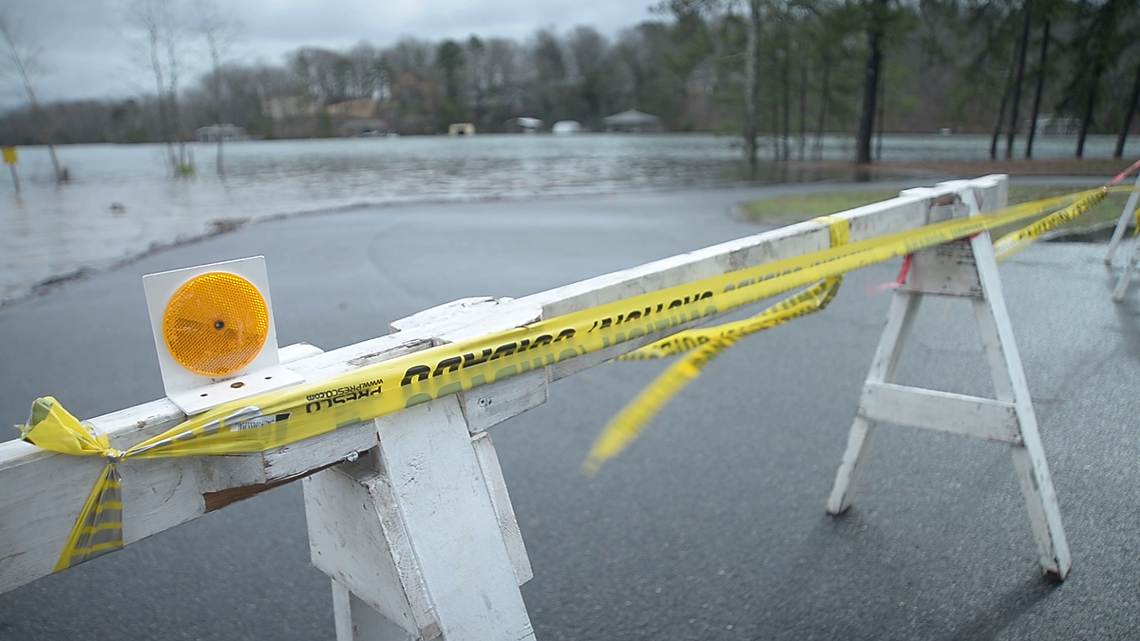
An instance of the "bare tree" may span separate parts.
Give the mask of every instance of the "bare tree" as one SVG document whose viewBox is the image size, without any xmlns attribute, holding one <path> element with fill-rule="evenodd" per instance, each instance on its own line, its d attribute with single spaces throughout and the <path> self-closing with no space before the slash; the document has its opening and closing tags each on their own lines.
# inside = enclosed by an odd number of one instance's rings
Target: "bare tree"
<svg viewBox="0 0 1140 641">
<path fill-rule="evenodd" d="M 1113 158 L 1121 158 L 1134 115 L 1140 102 L 1140 64 L 1135 65 L 1136 74 L 1128 104 L 1124 113 L 1124 118 L 1113 153 Z"/>
<path fill-rule="evenodd" d="M 746 159 L 753 168 L 756 164 L 757 112 L 756 101 L 758 74 L 757 60 L 759 43 L 759 35 L 762 18 L 760 0 L 750 0 L 749 6 L 750 10 L 745 57 L 744 96 L 745 106 L 744 139 Z"/>
<path fill-rule="evenodd" d="M 1041 48 L 1037 70 L 1037 81 L 1035 95 L 1031 115 L 1025 155 L 1027 159 L 1032 157 L 1033 144 L 1037 128 L 1037 124 L 1047 69 L 1047 60 L 1051 21 L 1047 16 L 1043 25 L 1043 30 Z"/>
<path fill-rule="evenodd" d="M 1013 94 L 1005 156 L 1007 160 L 1012 158 L 1014 142 L 1019 125 L 1018 121 L 1021 92 L 1026 62 L 1032 16 L 1032 0 L 1025 0 L 1022 9 L 1024 13 L 1023 26 L 1017 50 L 1016 76 L 1013 82 Z"/>
<path fill-rule="evenodd" d="M 465 45 L 465 52 L 467 79 L 467 85 L 469 89 L 469 100 L 473 108 L 473 120 L 480 129 L 485 126 L 484 113 L 484 104 L 487 85 L 487 60 L 485 43 L 473 33 L 468 39 Z"/>
<path fill-rule="evenodd" d="M 167 145 L 173 172 L 177 175 L 192 172 L 181 128 L 181 120 L 178 105 L 178 65 L 179 61 L 176 26 L 171 15 L 171 0 L 134 0 L 128 10 L 128 19 L 143 31 L 150 70 L 154 77 L 158 99 L 159 117 L 163 138 Z M 174 146 L 175 141 L 180 147 L 176 154 Z"/>
<path fill-rule="evenodd" d="M 222 86 L 222 60 L 236 39 L 239 29 L 237 24 L 223 18 L 216 4 L 211 0 L 197 0 L 195 7 L 199 17 L 198 30 L 205 39 L 211 62 L 212 74 L 211 91 L 215 124 L 219 126 L 216 137 L 217 151 L 216 169 L 219 175 L 224 175 L 224 150 L 225 128 L 221 127 L 228 115 L 223 107 Z"/>
<path fill-rule="evenodd" d="M 868 14 L 867 23 L 868 54 L 865 67 L 862 105 L 856 137 L 856 163 L 861 164 L 870 163 L 872 159 L 871 150 L 871 143 L 873 132 L 874 116 L 876 111 L 883 54 L 883 45 L 890 6 L 888 0 L 870 0 L 866 6 Z"/>
<path fill-rule="evenodd" d="M 67 170 L 61 167 L 52 141 L 52 137 L 32 82 L 32 76 L 36 74 L 38 63 L 38 52 L 19 39 L 14 27 L 6 15 L 0 13 L 0 33 L 3 37 L 6 47 L 4 53 L 8 69 L 0 68 L 0 73 L 12 76 L 22 84 L 29 101 L 33 114 L 49 152 L 57 182 L 62 183 L 67 182 L 69 178 Z"/>
</svg>

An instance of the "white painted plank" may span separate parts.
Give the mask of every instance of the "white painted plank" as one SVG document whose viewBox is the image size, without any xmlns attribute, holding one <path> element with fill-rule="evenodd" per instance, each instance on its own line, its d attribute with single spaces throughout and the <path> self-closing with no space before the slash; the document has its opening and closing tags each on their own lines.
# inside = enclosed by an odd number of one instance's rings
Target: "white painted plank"
<svg viewBox="0 0 1140 641">
<path fill-rule="evenodd" d="M 304 480 L 306 517 L 309 533 L 311 559 L 314 565 L 382 616 L 415 637 L 433 638 L 439 634 L 439 628 L 418 562 L 389 482 L 383 474 L 357 464 L 345 464 L 318 473 Z"/>
<path fill-rule="evenodd" d="M 516 517 L 493 443 L 489 434 L 481 433 L 473 438 L 472 442 L 498 521 L 499 525 L 515 575 L 519 587 L 533 578 L 533 572 Z"/>
<path fill-rule="evenodd" d="M 379 464 L 391 484 L 393 505 L 398 508 L 443 636 L 449 641 L 518 640 L 535 638 L 489 492 L 456 397 L 445 397 L 375 420 L 381 443 L 377 448 Z"/>
<path fill-rule="evenodd" d="M 886 422 L 1010 443 L 1020 442 L 1017 417 L 1012 403 L 934 390 L 923 389 L 894 384 L 867 382 L 860 399 L 859 414 L 869 420 Z"/>
<path fill-rule="evenodd" d="M 482 314 L 497 307 L 498 303 L 493 297 L 470 297 L 446 303 L 389 323 L 389 331 L 393 333 L 428 328 L 434 329 L 442 324 L 452 320 L 458 320 L 462 322 L 469 322 L 472 317 L 478 314 Z"/>
<path fill-rule="evenodd" d="M 983 294 L 977 273 L 969 240 L 962 240 L 930 248 L 916 253 L 913 258 L 910 273 L 905 284 L 902 288 L 908 291 L 947 296 L 979 297 Z"/>
<path fill-rule="evenodd" d="M 912 332 L 923 295 L 896 289 L 888 313 L 888 317 L 869 370 L 865 384 L 890 382 L 894 380 L 902 354 Z M 866 418 L 857 412 L 849 432 L 847 444 L 841 458 L 826 506 L 828 513 L 836 515 L 841 514 L 852 505 L 858 486 L 858 480 L 870 457 L 870 452 L 877 430 L 877 422 Z"/>
<path fill-rule="evenodd" d="M 345 587 L 334 579 L 332 581 L 334 621 L 337 641 L 411 641 L 413 637 L 355 596 Z"/>
<path fill-rule="evenodd" d="M 1031 528 L 1036 542 L 1039 561 L 1044 574 L 1063 581 L 1071 568 L 1071 559 L 1057 498 L 1039 431 L 1030 393 L 1007 309 L 989 234 L 983 233 L 972 240 L 985 299 L 973 303 L 994 384 L 996 398 L 1012 402 L 1018 417 L 1021 441 L 1010 448 L 1030 519 Z"/>
<path fill-rule="evenodd" d="M 464 392 L 457 395 L 471 434 L 477 434 L 525 411 L 545 403 L 549 398 L 548 367 L 534 370 Z"/>
</svg>

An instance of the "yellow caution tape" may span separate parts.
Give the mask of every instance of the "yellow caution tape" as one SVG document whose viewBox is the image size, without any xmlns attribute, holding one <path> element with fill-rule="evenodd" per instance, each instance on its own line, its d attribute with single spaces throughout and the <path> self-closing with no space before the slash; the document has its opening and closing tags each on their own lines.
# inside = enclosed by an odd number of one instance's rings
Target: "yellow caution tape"
<svg viewBox="0 0 1140 641">
<path fill-rule="evenodd" d="M 1094 192 L 1083 193 L 1024 205 L 981 216 L 953 220 L 765 264 L 645 294 L 474 339 L 438 346 L 358 369 L 353 372 L 222 405 L 191 418 L 168 431 L 121 452 L 110 448 L 106 436 L 98 436 L 64 411 L 54 399 L 46 398 L 36 402 L 23 438 L 42 447 L 66 454 L 104 456 L 109 465 L 90 497 L 61 556 L 56 572 L 122 546 L 121 518 L 110 505 L 119 502 L 116 464 L 125 459 L 237 454 L 261 452 L 389 414 L 405 408 L 676 327 L 879 262 L 1037 216 L 1047 210 L 1093 196 Z M 92 519 L 92 512 L 104 515 L 104 520 Z"/>
<path fill-rule="evenodd" d="M 651 419 L 689 383 L 700 375 L 712 360 L 741 338 L 824 309 L 836 295 L 843 279 L 842 274 L 828 278 L 748 319 L 715 327 L 709 330 L 691 330 L 680 333 L 691 336 L 675 348 L 689 352 L 656 378 L 650 385 L 609 422 L 594 444 L 581 469 L 589 477 L 595 476 L 604 462 L 622 451 L 637 438 Z M 849 238 L 849 220 L 835 216 L 825 216 L 814 220 L 828 224 L 832 248 L 847 243 Z M 673 350 L 672 340 L 666 339 L 636 351 L 650 350 L 648 358 L 659 358 L 661 353 Z M 688 340 L 698 341 L 696 349 L 685 347 Z"/>
<path fill-rule="evenodd" d="M 615 357 L 612 361 L 653 360 L 677 356 L 718 340 L 732 340 L 777 326 L 794 319 L 824 309 L 837 293 L 843 278 L 839 276 L 818 283 L 791 296 L 747 319 L 722 324 L 711 327 L 686 330 L 628 353 Z M 816 217 L 813 222 L 828 223 L 833 247 L 847 242 L 849 235 L 849 225 L 847 220 L 833 216 Z"/>
<path fill-rule="evenodd" d="M 994 243 L 995 255 L 998 261 L 1003 260 L 1031 244 L 1044 233 L 1053 229 L 1068 221 L 1078 217 L 1105 198 L 1108 192 L 1108 187 L 1100 189 L 1089 198 L 1083 199 L 1028 226 L 1004 236 Z"/>
<path fill-rule="evenodd" d="M 631 352 L 614 360 L 638 360 L 662 358 L 687 353 L 681 360 L 668 368 L 609 421 L 595 441 L 582 467 L 583 475 L 594 477 L 605 462 L 621 453 L 641 435 L 650 420 L 690 382 L 700 375 L 709 362 L 745 335 L 771 328 L 800 316 L 823 309 L 837 292 L 839 283 L 835 282 L 826 299 L 818 299 L 813 303 L 811 297 L 826 289 L 829 281 L 825 281 L 766 310 L 752 319 L 713 327 L 686 331 Z M 1005 236 L 995 244 L 998 260 L 1002 260 L 1036 240 L 1043 233 L 1079 216 L 1104 198 L 1108 190 L 1102 188 L 1088 192 L 1068 206 L 1022 229 Z M 1057 198 L 1027 204 L 1022 207 L 1039 207 L 1039 214 L 1052 208 L 1060 202 Z M 832 225 L 832 247 L 846 241 L 846 229 L 841 240 L 837 240 L 836 227 Z M 815 220 L 825 222 L 837 217 L 831 216 Z M 1060 201 L 1071 202 L 1071 197 L 1062 197 Z"/>
<path fill-rule="evenodd" d="M 1128 186 L 1110 188 L 1093 201 L 1083 199 L 1073 203 L 1073 196 L 1065 196 L 1027 203 L 1022 206 L 1038 206 L 1037 216 L 1062 204 L 1068 206 L 1026 227 L 1006 235 L 994 244 L 999 262 L 1032 243 L 1044 233 L 1057 227 L 1061 224 L 1080 216 L 1097 203 L 1109 192 L 1132 191 Z M 617 357 L 614 361 L 651 360 L 676 356 L 697 348 L 710 341 L 720 338 L 722 334 L 732 331 L 735 325 L 743 325 L 747 320 L 708 328 L 702 328 L 683 331 L 662 340 Z M 1140 207 L 1136 211 L 1138 232 L 1140 230 Z M 820 221 L 830 217 L 825 216 L 815 220 Z M 1087 195 L 1101 190 L 1090 190 Z M 766 314 L 770 310 L 766 310 L 760 314 Z"/>
</svg>

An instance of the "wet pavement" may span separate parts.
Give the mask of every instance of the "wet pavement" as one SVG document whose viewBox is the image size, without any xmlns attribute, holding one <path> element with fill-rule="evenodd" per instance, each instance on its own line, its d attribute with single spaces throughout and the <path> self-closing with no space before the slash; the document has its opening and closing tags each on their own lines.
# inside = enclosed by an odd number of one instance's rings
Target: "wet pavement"
<svg viewBox="0 0 1140 641">
<path fill-rule="evenodd" d="M 1140 637 L 1139 416 L 1140 285 L 1119 305 L 1109 298 L 1116 276 L 1103 266 L 1104 244 L 1037 243 L 1002 265 L 1001 274 L 1071 546 L 1074 570 L 1063 584 L 1042 579 L 1010 455 L 1002 445 L 890 426 L 881 430 L 852 511 L 834 519 L 823 508 L 890 298 L 874 286 L 894 279 L 898 262 L 854 272 L 827 311 L 744 340 L 719 359 L 656 419 L 644 437 L 591 481 L 577 470 L 600 427 L 664 367 L 656 362 L 607 363 L 553 385 L 549 403 L 491 430 L 536 576 L 522 590 L 538 639 L 1120 639 Z M 140 279 L 146 273 L 257 254 L 267 256 L 280 343 L 304 341 L 330 349 L 385 333 L 387 322 L 457 298 L 480 295 L 514 297 L 757 232 L 732 214 L 732 206 L 759 190 L 714 190 L 549 201 L 401 207 L 299 217 L 256 225 L 145 257 L 0 309 L 0 408 L 7 424 L 23 421 L 32 398 L 53 393 L 78 416 L 94 416 L 162 396 Z M 0 639 L 333 639 L 329 580 L 309 565 L 300 487 L 294 483 L 0 597 Z M 927 301 L 900 371 L 901 382 L 972 394 L 993 394 L 971 310 L 960 300 Z"/>
</svg>

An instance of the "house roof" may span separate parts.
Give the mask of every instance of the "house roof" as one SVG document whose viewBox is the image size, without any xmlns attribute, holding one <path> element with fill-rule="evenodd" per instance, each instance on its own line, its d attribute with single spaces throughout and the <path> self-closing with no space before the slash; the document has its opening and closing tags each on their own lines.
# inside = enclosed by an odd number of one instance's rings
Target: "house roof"
<svg viewBox="0 0 1140 641">
<path fill-rule="evenodd" d="M 660 123 L 660 118 L 637 110 L 632 109 L 606 117 L 602 120 L 606 126 L 618 125 L 647 125 Z"/>
</svg>

